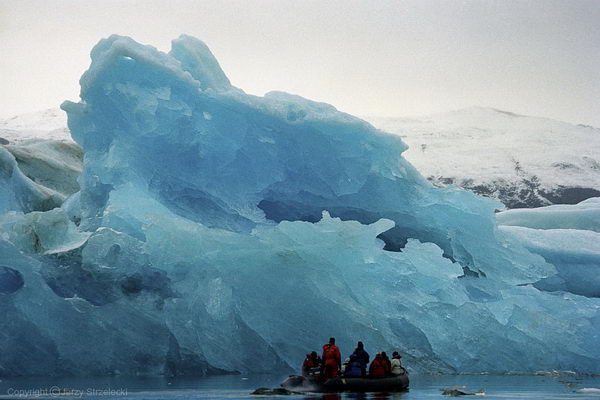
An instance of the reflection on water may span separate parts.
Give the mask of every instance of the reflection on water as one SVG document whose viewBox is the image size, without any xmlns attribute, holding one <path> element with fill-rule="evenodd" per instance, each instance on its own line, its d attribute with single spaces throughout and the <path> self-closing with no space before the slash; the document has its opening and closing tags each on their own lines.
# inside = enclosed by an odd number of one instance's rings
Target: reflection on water
<svg viewBox="0 0 600 400">
<path fill-rule="evenodd" d="M 600 400 L 600 394 L 578 394 L 573 391 L 583 388 L 600 388 L 600 377 L 562 376 L 493 376 L 489 375 L 469 376 L 437 376 L 411 375 L 410 391 L 403 393 L 382 393 L 306 394 L 287 396 L 251 396 L 251 392 L 260 387 L 277 388 L 285 377 L 272 375 L 242 376 L 238 375 L 200 378 L 183 378 L 169 379 L 161 377 L 148 378 L 138 377 L 133 378 L 121 377 L 88 379 L 84 378 L 52 378 L 2 379 L 0 383 L 0 399 L 78 399 L 159 400 L 230 399 L 242 399 L 246 400 L 259 399 L 282 398 L 298 400 L 392 400 L 446 399 L 440 389 L 452 386 L 466 386 L 468 391 L 477 391 L 484 388 L 488 399 L 540 399 L 551 400 L 592 399 Z"/>
<path fill-rule="evenodd" d="M 406 398 L 407 393 L 345 393 L 341 394 L 337 393 L 327 393 L 325 394 L 307 394 L 297 397 L 303 400 L 385 400 L 402 399 Z"/>
</svg>

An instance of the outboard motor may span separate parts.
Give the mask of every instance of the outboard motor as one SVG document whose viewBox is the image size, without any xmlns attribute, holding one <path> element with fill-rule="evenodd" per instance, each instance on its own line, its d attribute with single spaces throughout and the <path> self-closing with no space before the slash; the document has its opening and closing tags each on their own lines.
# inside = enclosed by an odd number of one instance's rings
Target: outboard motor
<svg viewBox="0 0 600 400">
<path fill-rule="evenodd" d="M 289 377 L 284 380 L 281 384 L 282 387 L 290 391 L 297 392 L 303 392 L 318 391 L 318 386 L 316 382 L 312 381 L 308 378 L 303 376 L 294 375 L 290 375 Z"/>
</svg>

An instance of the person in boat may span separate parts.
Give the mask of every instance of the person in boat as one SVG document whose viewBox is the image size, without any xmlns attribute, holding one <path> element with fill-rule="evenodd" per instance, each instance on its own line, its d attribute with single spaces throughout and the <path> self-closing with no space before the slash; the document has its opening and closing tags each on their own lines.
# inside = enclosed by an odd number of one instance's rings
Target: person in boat
<svg viewBox="0 0 600 400">
<path fill-rule="evenodd" d="M 366 369 L 369 363 L 370 356 L 364 349 L 364 344 L 360 341 L 359 341 L 355 350 L 349 358 L 350 361 L 349 366 L 346 371 L 345 376 L 356 377 L 362 377 L 366 376 Z"/>
<path fill-rule="evenodd" d="M 312 351 L 311 354 L 311 356 L 314 362 L 315 366 L 320 368 L 322 361 L 321 357 L 319 357 L 316 351 Z"/>
<path fill-rule="evenodd" d="M 350 365 L 350 358 L 346 358 L 342 364 L 340 372 L 342 374 L 340 375 L 349 376 L 345 374 L 347 373 L 345 372 L 349 371 Z"/>
<path fill-rule="evenodd" d="M 383 359 L 381 353 L 377 353 L 375 359 L 371 363 L 369 370 L 369 376 L 372 378 L 383 378 L 386 376 L 387 366 L 386 362 Z"/>
<path fill-rule="evenodd" d="M 355 361 L 354 361 L 349 358 L 347 358 L 342 369 L 342 372 L 343 376 L 348 377 L 357 377 L 361 376 L 360 364 Z"/>
<path fill-rule="evenodd" d="M 391 362 L 391 375 L 394 376 L 402 375 L 406 372 L 404 368 L 402 367 L 401 362 L 401 355 L 396 351 L 394 351 L 392 355 L 393 355 Z"/>
<path fill-rule="evenodd" d="M 301 372 L 302 376 L 309 376 L 310 372 L 313 367 L 313 361 L 310 354 L 306 354 L 306 356 L 304 360 L 302 365 Z"/>
<path fill-rule="evenodd" d="M 307 354 L 302 366 L 302 376 L 314 376 L 320 370 L 321 366 L 321 360 L 315 351 L 314 351 L 309 354 Z"/>
<path fill-rule="evenodd" d="M 391 362 L 389 358 L 386 353 L 387 352 L 382 352 L 381 354 L 382 358 L 385 363 L 386 367 L 386 376 L 389 375 L 390 375 L 391 367 Z"/>
<path fill-rule="evenodd" d="M 323 347 L 322 362 L 323 360 L 322 369 L 322 374 L 325 379 L 329 379 L 333 378 L 339 374 L 341 366 L 341 355 L 339 349 L 335 344 L 335 338 L 331 337 L 328 344 L 325 344 Z"/>
</svg>

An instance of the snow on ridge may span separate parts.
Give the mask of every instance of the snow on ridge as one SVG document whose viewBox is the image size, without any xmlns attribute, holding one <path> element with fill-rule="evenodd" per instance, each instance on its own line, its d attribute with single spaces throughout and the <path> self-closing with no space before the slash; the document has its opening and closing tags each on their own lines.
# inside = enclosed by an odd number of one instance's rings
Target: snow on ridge
<svg viewBox="0 0 600 400">
<path fill-rule="evenodd" d="M 554 203 L 545 198 L 541 192 L 548 193 L 564 188 L 581 188 L 600 191 L 600 129 L 588 126 L 572 124 L 547 118 L 526 116 L 491 108 L 473 107 L 465 109 L 415 118 L 396 118 L 366 117 L 368 121 L 380 129 L 400 135 L 409 146 L 404 155 L 423 175 L 435 183 L 446 184 L 457 184 L 466 188 L 484 187 L 483 192 L 493 192 L 503 185 L 505 190 L 521 192 L 538 199 L 530 200 L 530 207 Z"/>
<path fill-rule="evenodd" d="M 0 137 L 8 141 L 12 144 L 30 140 L 44 139 L 48 140 L 61 140 L 72 141 L 67 125 L 67 120 L 66 113 L 57 107 L 19 115 L 4 119 L 0 119 Z"/>
</svg>

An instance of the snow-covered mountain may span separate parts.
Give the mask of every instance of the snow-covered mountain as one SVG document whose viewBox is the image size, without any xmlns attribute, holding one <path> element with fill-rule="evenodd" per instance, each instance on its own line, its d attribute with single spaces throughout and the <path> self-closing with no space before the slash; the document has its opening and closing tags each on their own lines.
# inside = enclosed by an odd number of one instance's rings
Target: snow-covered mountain
<svg viewBox="0 0 600 400">
<path fill-rule="evenodd" d="M 590 197 L 600 196 L 600 129 L 591 126 L 575 125 L 550 119 L 520 115 L 490 108 L 476 107 L 418 118 L 386 118 L 372 117 L 366 119 L 382 130 L 398 134 L 410 147 L 403 155 L 426 177 L 436 185 L 454 184 L 474 191 L 480 194 L 497 198 L 510 208 L 523 207 L 534 207 L 559 203 L 574 204 Z"/>
</svg>

